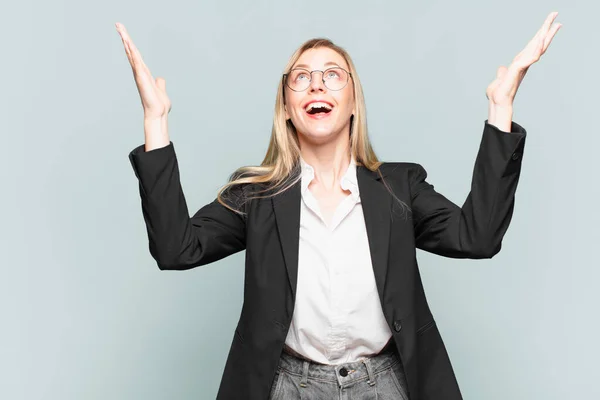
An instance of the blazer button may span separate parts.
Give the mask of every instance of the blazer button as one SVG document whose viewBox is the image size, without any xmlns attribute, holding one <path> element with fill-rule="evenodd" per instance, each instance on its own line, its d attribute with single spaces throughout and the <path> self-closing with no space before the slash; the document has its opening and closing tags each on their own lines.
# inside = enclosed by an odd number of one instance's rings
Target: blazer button
<svg viewBox="0 0 600 400">
<path fill-rule="evenodd" d="M 400 332 L 402 328 L 402 327 L 399 321 L 395 321 L 394 324 L 394 328 L 396 332 Z"/>
<path fill-rule="evenodd" d="M 511 158 L 513 159 L 511 160 L 518 160 L 520 156 L 520 154 L 516 152 L 514 153 L 513 153 Z"/>
</svg>

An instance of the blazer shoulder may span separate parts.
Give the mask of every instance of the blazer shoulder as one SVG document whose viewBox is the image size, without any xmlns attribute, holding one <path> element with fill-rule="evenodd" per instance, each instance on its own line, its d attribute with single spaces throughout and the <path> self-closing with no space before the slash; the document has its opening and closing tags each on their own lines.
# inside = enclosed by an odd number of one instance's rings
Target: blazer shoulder
<svg viewBox="0 0 600 400">
<path fill-rule="evenodd" d="M 269 197 L 272 193 L 272 186 L 270 182 L 240 182 L 229 186 L 222 192 L 222 199 L 239 211 L 248 212 L 250 204 L 256 200 L 260 201 L 262 197 Z M 260 175 L 251 171 L 239 169 L 236 169 L 229 177 L 228 184 L 241 178 L 250 178 L 259 177 Z"/>
<path fill-rule="evenodd" d="M 408 176 L 410 178 L 424 170 L 420 163 L 412 162 L 384 162 L 380 167 L 381 172 L 385 176 L 389 176 L 395 178 L 400 178 Z"/>
</svg>

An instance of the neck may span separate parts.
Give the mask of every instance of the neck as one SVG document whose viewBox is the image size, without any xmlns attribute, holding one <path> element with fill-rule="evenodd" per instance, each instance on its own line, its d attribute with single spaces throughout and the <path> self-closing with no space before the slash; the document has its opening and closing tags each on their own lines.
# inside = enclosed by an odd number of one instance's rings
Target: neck
<svg viewBox="0 0 600 400">
<path fill-rule="evenodd" d="M 299 134 L 299 139 L 302 159 L 314 169 L 316 182 L 320 183 L 327 187 L 333 188 L 337 185 L 347 170 L 351 160 L 349 133 L 349 128 L 346 131 L 337 135 L 334 140 L 322 143 L 312 143 L 308 141 Z"/>
</svg>

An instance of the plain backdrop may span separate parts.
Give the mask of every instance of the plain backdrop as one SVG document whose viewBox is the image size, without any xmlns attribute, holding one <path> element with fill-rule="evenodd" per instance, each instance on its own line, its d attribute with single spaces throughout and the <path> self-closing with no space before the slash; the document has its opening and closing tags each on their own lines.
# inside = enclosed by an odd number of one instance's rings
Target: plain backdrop
<svg viewBox="0 0 600 400">
<path fill-rule="evenodd" d="M 506 400 L 600 398 L 598 363 L 600 326 L 598 319 L 599 244 L 598 175 L 599 52 L 597 22 L 600 4 L 593 0 L 330 1 L 51 1 L 6 2 L 0 20 L 2 50 L 0 111 L 2 119 L 0 221 L 0 399 L 214 399 L 241 308 L 244 253 L 187 272 L 160 271 L 150 256 L 136 179 L 127 156 L 143 139 L 142 106 L 115 22 L 124 23 L 154 75 L 165 77 L 173 107 L 168 121 L 191 214 L 210 201 L 235 167 L 260 164 L 268 145 L 277 85 L 289 56 L 306 39 L 324 36 L 346 48 L 354 59 L 365 91 L 371 140 L 381 160 L 421 162 L 437 190 L 460 205 L 468 194 L 473 165 L 487 114 L 485 91 L 499 65 L 507 65 L 533 36 L 551 11 L 557 10 L 563 27 L 540 62 L 531 67 L 516 97 L 514 119 L 529 131 L 513 218 L 499 254 L 491 260 L 450 260 L 419 251 L 420 268 L 429 302 L 449 352 L 465 399 Z"/>
</svg>

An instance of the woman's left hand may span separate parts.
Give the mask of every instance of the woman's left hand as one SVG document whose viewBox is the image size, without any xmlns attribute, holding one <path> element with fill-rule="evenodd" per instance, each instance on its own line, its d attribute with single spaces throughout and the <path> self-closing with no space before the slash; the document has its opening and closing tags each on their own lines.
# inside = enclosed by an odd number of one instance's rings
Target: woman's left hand
<svg viewBox="0 0 600 400">
<path fill-rule="evenodd" d="M 559 12 L 551 12 L 540 29 L 527 45 L 513 60 L 508 68 L 503 66 L 499 67 L 497 71 L 497 77 L 488 87 L 486 91 L 486 96 L 490 102 L 490 107 L 498 108 L 511 109 L 518 89 L 529 67 L 540 59 L 547 49 L 555 35 L 562 25 L 559 23 L 553 24 L 553 23 Z"/>
</svg>

